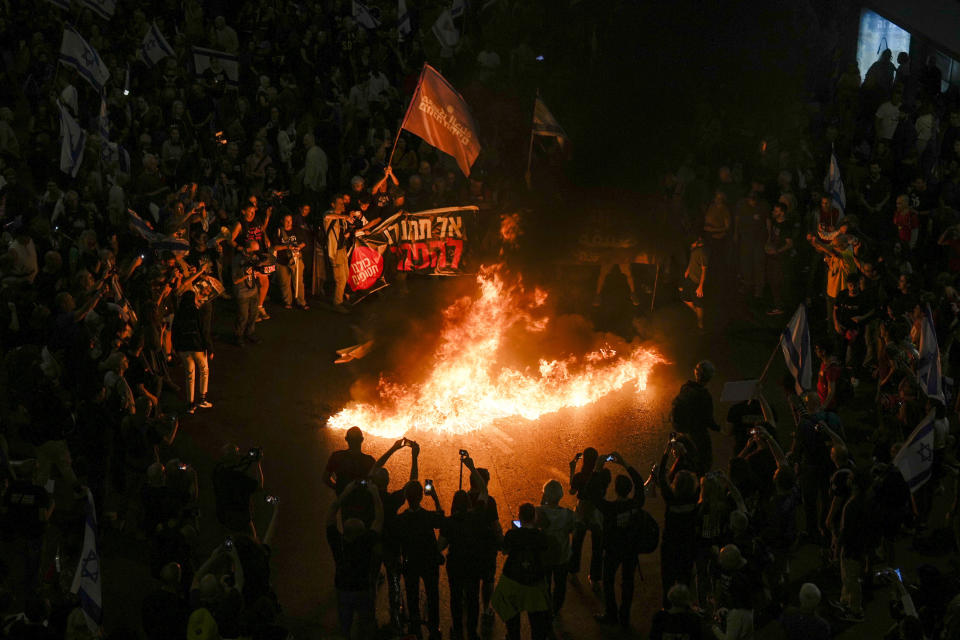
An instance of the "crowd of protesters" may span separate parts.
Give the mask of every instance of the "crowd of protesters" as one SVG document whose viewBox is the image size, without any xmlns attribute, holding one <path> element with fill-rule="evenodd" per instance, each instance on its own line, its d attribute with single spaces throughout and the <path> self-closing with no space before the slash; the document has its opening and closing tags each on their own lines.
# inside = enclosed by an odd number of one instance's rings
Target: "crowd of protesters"
<svg viewBox="0 0 960 640">
<path fill-rule="evenodd" d="M 110 132 L 100 133 L 100 94 L 55 60 L 66 14 L 54 3 L 4 5 L 4 24 L 30 25 L 0 46 L 6 82 L 0 89 L 0 160 L 5 254 L 0 257 L 0 353 L 3 357 L 0 456 L 4 548 L 2 633 L 12 637 L 91 637 L 82 608 L 68 587 L 81 552 L 85 496 L 90 495 L 100 522 L 147 544 L 146 560 L 158 586 L 142 603 L 142 628 L 147 638 L 285 637 L 270 577 L 270 551 L 280 500 L 268 495 L 269 524 L 259 532 L 252 497 L 263 493 L 262 450 L 226 445 L 212 474 L 216 518 L 199 518 L 203 479 L 175 446 L 183 415 L 215 410 L 210 371 L 216 348 L 214 311 L 234 314 L 231 342 L 239 347 L 260 342 L 255 329 L 277 307 L 347 311 L 345 247 L 359 227 L 396 210 L 469 203 L 488 209 L 495 198 L 480 170 L 465 180 L 446 157 L 395 128 L 425 58 L 488 81 L 527 74 L 535 58 L 526 42 L 498 54 L 474 41 L 457 53 L 437 44 L 426 19 L 440 3 L 411 3 L 411 35 L 399 40 L 395 14 L 377 31 L 357 25 L 349 2 L 334 2 L 330 10 L 290 2 L 204 3 L 191 0 L 144 9 L 121 1 L 108 31 L 90 10 L 69 17 L 112 69 L 104 94 Z M 775 416 L 762 390 L 727 414 L 735 455 L 725 466 L 714 460 L 710 430 L 719 430 L 707 385 L 714 373 L 705 361 L 674 402 L 674 433 L 654 471 L 640 473 L 618 453 L 586 448 L 571 461 L 569 481 L 549 480 L 538 502 L 503 515 L 488 490 L 489 474 L 464 451 L 470 489 L 454 493 L 448 516 L 432 483 L 418 481 L 418 443 L 402 439 L 377 461 L 362 451 L 360 429 L 347 432 L 348 450 L 331 456 L 324 479 L 336 493 L 325 532 L 334 558 L 340 632 L 371 637 L 381 567 L 394 629 L 440 636 L 440 566 L 448 573 L 453 638 L 474 638 L 499 615 L 510 638 L 519 638 L 523 612 L 536 639 L 553 635 L 571 576 L 586 574 L 603 603 L 597 624 L 650 628 L 650 638 L 747 638 L 769 622 L 790 637 L 829 638 L 832 626 L 862 622 L 864 599 L 879 582 L 889 584 L 900 617 L 890 638 L 958 638 L 957 587 L 942 566 L 911 567 L 895 577 L 897 542 L 907 536 L 941 557 L 957 548 L 956 503 L 949 508 L 949 535 L 941 541 L 943 486 L 955 483 L 954 399 L 930 400 L 916 384 L 920 328 L 929 304 L 948 377 L 957 374 L 953 334 L 960 309 L 955 281 L 960 240 L 960 100 L 941 89 L 937 67 L 884 53 L 862 78 L 855 66 L 841 75 L 807 142 L 764 140 L 757 155 L 710 168 L 692 158 L 667 179 L 667 200 L 693 234 L 680 296 L 708 329 L 724 284 L 738 283 L 754 308 L 780 318 L 804 301 L 817 341 L 817 389 L 799 396 L 786 384 L 791 421 Z M 892 460 L 899 445 L 931 409 L 935 414 L 934 474 L 913 493 Z M 638 554 L 659 552 L 664 607 L 650 622 L 630 619 Z M 61 172 L 58 102 L 91 132 L 76 177 Z M 219 65 L 194 75 L 191 45 L 237 54 L 242 70 L 237 86 Z M 175 55 L 150 66 L 135 55 L 152 23 L 172 40 Z M 806 544 L 820 549 L 824 579 L 797 584 L 790 566 Z M 385 463 L 404 447 L 414 456 L 408 481 L 392 491 Z M 819 187 L 834 152 L 847 191 L 843 205 Z M 644 509 L 661 495 L 666 517 L 658 524 Z M 561 505 L 565 491 L 576 497 L 575 511 Z M 55 507 L 72 513 L 51 527 Z M 587 533 L 591 538 L 590 562 L 582 562 Z M 211 532 L 223 542 L 201 549 Z M 110 141 L 130 155 L 106 153 Z"/>
<path fill-rule="evenodd" d="M 352 3 L 137 3 L 120 0 L 109 23 L 84 5 L 6 3 L 0 10 L 6 38 L 0 47 L 4 82 L 0 92 L 0 213 L 4 250 L 0 258 L 0 355 L 4 359 L 0 403 L 3 554 L 0 575 L 3 637 L 93 637 L 86 618 L 102 603 L 80 602 L 69 586 L 82 551 L 85 509 L 94 504 L 98 526 L 146 546 L 143 557 L 159 586 L 142 603 L 142 630 L 148 638 L 181 638 L 286 637 L 276 621 L 280 607 L 270 582 L 270 547 L 280 500 L 268 496 L 269 526 L 254 527 L 254 496 L 265 492 L 259 450 L 226 445 L 211 477 L 204 477 L 179 452 L 180 425 L 214 410 L 217 393 L 210 374 L 219 345 L 258 345 L 256 327 L 280 307 L 311 309 L 323 323 L 348 310 L 347 253 L 353 234 L 366 223 L 405 207 L 415 210 L 469 202 L 486 208 L 493 199 L 480 170 L 468 182 L 452 161 L 411 135 L 398 138 L 396 127 L 427 54 L 448 72 L 511 74 L 496 54 L 480 56 L 472 44 L 443 52 L 428 29 L 442 3 L 411 3 L 409 33 L 399 39 L 395 8 L 381 15 L 382 29 L 365 29 L 354 20 Z M 96 49 L 112 75 L 100 92 L 58 58 L 58 44 L 68 23 Z M 90 133 L 80 156 L 67 160 L 61 154 L 60 108 Z M 241 71 L 237 83 L 216 60 L 203 74 L 195 74 L 194 45 L 238 56 Z M 152 64 L 140 50 L 152 25 L 172 43 L 173 54 Z M 201 487 L 212 484 L 217 517 L 201 518 Z M 106 590 L 124 590 L 115 575 Z M 214 314 L 234 315 L 228 324 Z M 473 29 L 480 30 L 478 6 Z"/>
</svg>

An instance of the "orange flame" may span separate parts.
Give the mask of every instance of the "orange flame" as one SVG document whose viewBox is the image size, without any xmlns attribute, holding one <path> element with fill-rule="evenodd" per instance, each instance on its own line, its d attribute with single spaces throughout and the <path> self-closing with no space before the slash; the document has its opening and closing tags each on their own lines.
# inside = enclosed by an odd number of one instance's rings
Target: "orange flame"
<svg viewBox="0 0 960 640">
<path fill-rule="evenodd" d="M 539 289 L 528 295 L 520 283 L 509 285 L 503 281 L 498 267 L 482 267 L 478 276 L 479 295 L 475 300 L 465 296 L 444 310 L 444 325 L 429 376 L 420 384 L 395 383 L 381 377 L 378 386 L 379 404 L 352 402 L 328 420 L 328 427 L 344 430 L 356 425 L 371 435 L 395 438 L 414 431 L 431 431 L 450 434 L 462 434 L 480 429 L 501 419 L 518 416 L 531 420 L 567 407 L 579 407 L 592 403 L 632 382 L 638 392 L 645 390 L 648 376 L 654 365 L 666 361 L 655 349 L 633 346 L 628 354 L 619 354 L 608 346 L 580 357 L 573 356 L 560 360 L 540 360 L 537 373 L 497 366 L 497 353 L 509 328 L 519 323 L 529 332 L 542 332 L 550 321 L 546 316 L 534 317 L 533 313 L 545 303 L 548 294 Z"/>
</svg>

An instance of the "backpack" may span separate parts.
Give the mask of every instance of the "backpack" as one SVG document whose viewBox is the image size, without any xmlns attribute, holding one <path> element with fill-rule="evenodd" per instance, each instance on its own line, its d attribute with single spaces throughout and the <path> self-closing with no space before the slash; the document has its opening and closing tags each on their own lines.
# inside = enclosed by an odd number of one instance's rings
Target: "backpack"
<svg viewBox="0 0 960 640">
<path fill-rule="evenodd" d="M 660 539 L 660 526 L 650 513 L 641 508 L 637 512 L 632 528 L 633 545 L 635 553 L 644 554 L 652 553 L 657 549 Z"/>
</svg>

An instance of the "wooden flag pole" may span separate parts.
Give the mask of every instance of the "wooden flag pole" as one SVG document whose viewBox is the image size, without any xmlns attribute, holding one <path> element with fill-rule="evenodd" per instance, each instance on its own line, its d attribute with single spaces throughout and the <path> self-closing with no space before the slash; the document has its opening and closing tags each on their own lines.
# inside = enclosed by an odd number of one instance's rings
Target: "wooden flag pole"
<svg viewBox="0 0 960 640">
<path fill-rule="evenodd" d="M 655 280 L 651 299 L 650 310 L 652 313 L 654 310 L 655 302 L 657 293 L 660 271 L 661 265 L 659 259 L 656 264 Z"/>
</svg>

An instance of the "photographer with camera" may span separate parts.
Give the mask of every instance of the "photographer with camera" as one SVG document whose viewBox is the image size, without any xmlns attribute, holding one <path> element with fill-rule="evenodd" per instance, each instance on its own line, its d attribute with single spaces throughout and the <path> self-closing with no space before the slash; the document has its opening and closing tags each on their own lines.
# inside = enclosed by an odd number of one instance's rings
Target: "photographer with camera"
<svg viewBox="0 0 960 640">
<path fill-rule="evenodd" d="M 252 448 L 244 454 L 233 443 L 223 447 L 221 457 L 213 470 L 213 481 L 217 520 L 230 531 L 256 534 L 253 522 L 253 511 L 252 496 L 263 487 L 264 480 L 261 466 L 262 448 Z"/>
<path fill-rule="evenodd" d="M 401 584 L 402 558 L 400 544 L 395 534 L 397 513 L 405 501 L 404 489 L 389 491 L 390 476 L 388 470 L 383 466 L 394 453 L 405 447 L 411 447 L 411 464 L 408 482 L 418 480 L 418 460 L 420 449 L 418 442 L 405 438 L 401 438 L 377 460 L 369 476 L 376 486 L 380 495 L 383 513 L 382 561 L 386 574 L 391 625 L 398 633 L 402 632 L 401 617 L 403 606 L 403 596 Z"/>
<path fill-rule="evenodd" d="M 597 458 L 596 471 L 587 490 L 588 497 L 602 516 L 603 544 L 603 585 L 605 612 L 594 617 L 601 624 L 618 624 L 625 629 L 629 628 L 634 586 L 634 577 L 638 560 L 634 542 L 635 528 L 645 501 L 644 480 L 632 466 L 627 464 L 619 453 L 615 452 Z M 628 475 L 620 474 L 614 480 L 615 500 L 607 500 L 599 482 L 600 472 L 609 461 L 624 468 Z M 618 608 L 615 591 L 615 579 L 618 568 L 621 570 L 621 601 Z"/>
<path fill-rule="evenodd" d="M 326 519 L 326 535 L 335 563 L 335 583 L 338 601 L 338 616 L 341 635 L 345 638 L 350 638 L 354 617 L 358 618 L 361 629 L 358 637 L 366 638 L 373 637 L 375 630 L 375 577 L 381 561 L 377 551 L 383 528 L 383 511 L 379 493 L 375 484 L 363 479 L 348 482 L 331 505 Z M 356 492 L 367 492 L 374 503 L 374 519 L 368 528 L 359 518 L 349 518 L 340 512 L 344 501 L 352 498 Z M 338 514 L 343 525 L 338 528 Z"/>
<path fill-rule="evenodd" d="M 276 252 L 277 262 L 276 278 L 278 279 L 284 307 L 290 310 L 295 302 L 297 306 L 305 310 L 309 308 L 305 299 L 304 272 L 304 263 L 300 254 L 306 246 L 304 239 L 298 236 L 298 231 L 294 226 L 293 214 L 287 213 L 281 217 L 281 225 L 275 230 L 274 239 L 274 248 Z"/>
<path fill-rule="evenodd" d="M 422 486 L 418 481 L 409 482 L 404 489 L 408 507 L 396 519 L 395 534 L 400 543 L 403 560 L 403 574 L 410 627 L 409 632 L 418 635 L 423 622 L 421 618 L 419 590 L 421 580 L 426 594 L 427 618 L 426 623 L 431 640 L 440 637 L 439 624 L 439 566 L 444 561 L 439 549 L 435 532 L 444 525 L 444 515 L 436 489 L 431 480 L 426 480 Z M 432 511 L 426 510 L 420 505 L 425 494 L 432 499 L 434 506 Z"/>
<path fill-rule="evenodd" d="M 259 294 L 259 279 L 256 272 L 257 257 L 260 247 L 258 241 L 249 241 L 235 253 L 231 273 L 233 274 L 237 315 L 234 328 L 234 332 L 237 346 L 243 347 L 245 343 L 257 344 L 262 341 L 255 334 L 255 329 L 258 316 Z"/>
<path fill-rule="evenodd" d="M 669 608 L 668 592 L 676 584 L 683 584 L 690 587 L 692 583 L 697 533 L 697 506 L 699 494 L 699 483 L 695 472 L 681 468 L 686 449 L 678 437 L 670 439 L 657 466 L 658 483 L 665 505 L 665 510 L 660 549 L 663 607 Z M 671 456 L 675 459 L 673 464 L 668 464 Z"/>
<path fill-rule="evenodd" d="M 450 591 L 450 609 L 452 621 L 452 639 L 463 640 L 465 628 L 468 640 L 479 639 L 478 628 L 480 605 L 480 585 L 486 569 L 484 555 L 481 551 L 491 524 L 489 511 L 486 507 L 487 493 L 486 482 L 465 450 L 461 450 L 461 465 L 469 470 L 473 485 L 478 488 L 477 500 L 472 502 L 468 493 L 461 489 L 455 493 L 451 506 L 451 515 L 444 520 L 439 540 L 440 549 L 447 547 L 446 567 Z"/>
</svg>

